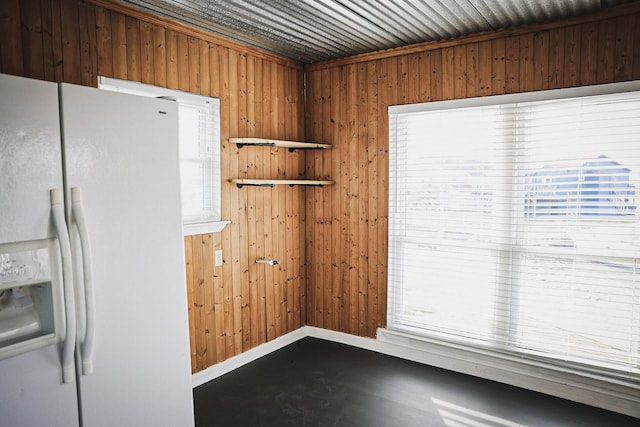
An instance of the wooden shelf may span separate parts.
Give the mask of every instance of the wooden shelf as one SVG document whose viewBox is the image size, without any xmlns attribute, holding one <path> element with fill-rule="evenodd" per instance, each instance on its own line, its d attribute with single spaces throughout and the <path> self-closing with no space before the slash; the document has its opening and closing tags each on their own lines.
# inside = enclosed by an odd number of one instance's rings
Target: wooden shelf
<svg viewBox="0 0 640 427">
<path fill-rule="evenodd" d="M 229 138 L 229 141 L 236 144 L 239 149 L 246 145 L 259 146 L 282 147 L 288 148 L 290 152 L 299 149 L 320 149 L 331 148 L 331 144 L 314 143 L 294 141 L 289 141 L 272 139 L 256 138 Z"/>
<path fill-rule="evenodd" d="M 273 179 L 229 179 L 229 182 L 236 184 L 239 189 L 246 185 L 249 186 L 254 186 L 273 187 L 276 185 L 288 185 L 292 187 L 296 185 L 307 186 L 314 186 L 321 187 L 335 184 L 335 181 L 329 180 L 305 180 L 307 179 L 299 180 Z"/>
</svg>

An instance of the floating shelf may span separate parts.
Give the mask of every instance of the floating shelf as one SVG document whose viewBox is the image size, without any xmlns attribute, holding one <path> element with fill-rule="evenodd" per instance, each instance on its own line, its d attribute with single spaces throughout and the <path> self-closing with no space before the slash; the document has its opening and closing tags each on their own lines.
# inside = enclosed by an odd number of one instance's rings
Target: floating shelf
<svg viewBox="0 0 640 427">
<path fill-rule="evenodd" d="M 273 179 L 229 179 L 229 182 L 236 184 L 239 189 L 246 185 L 249 186 L 254 186 L 273 187 L 276 185 L 288 185 L 292 187 L 296 185 L 307 186 L 314 186 L 321 187 L 335 184 L 335 181 L 329 180 L 295 180 Z"/>
<path fill-rule="evenodd" d="M 331 148 L 331 144 L 314 143 L 294 141 L 289 141 L 272 139 L 256 138 L 229 138 L 229 141 L 236 144 L 239 149 L 246 145 L 259 146 L 282 147 L 288 148 L 290 152 L 299 149 L 320 149 Z"/>
</svg>

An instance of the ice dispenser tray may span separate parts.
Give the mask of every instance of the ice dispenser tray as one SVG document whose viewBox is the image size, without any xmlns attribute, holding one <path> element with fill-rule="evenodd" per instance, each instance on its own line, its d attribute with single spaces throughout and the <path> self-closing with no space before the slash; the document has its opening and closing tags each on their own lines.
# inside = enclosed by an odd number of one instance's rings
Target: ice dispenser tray
<svg viewBox="0 0 640 427">
<path fill-rule="evenodd" d="M 58 283 L 51 269 L 52 243 L 47 241 L 38 241 L 0 245 L 0 359 L 57 342 L 56 316 L 58 309 L 56 305 L 59 299 L 57 295 Z"/>
</svg>

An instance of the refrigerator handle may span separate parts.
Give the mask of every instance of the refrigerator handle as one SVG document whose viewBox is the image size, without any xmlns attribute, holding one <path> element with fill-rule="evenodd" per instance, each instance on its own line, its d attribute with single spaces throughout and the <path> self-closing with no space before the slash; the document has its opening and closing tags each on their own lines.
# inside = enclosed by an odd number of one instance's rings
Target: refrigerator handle
<svg viewBox="0 0 640 427">
<path fill-rule="evenodd" d="M 74 348 L 76 337 L 76 325 L 74 301 L 72 261 L 70 244 L 68 232 L 65 220 L 65 216 L 63 204 L 63 195 L 59 189 L 50 189 L 51 209 L 54 227 L 56 231 L 61 251 L 65 312 L 66 331 L 62 351 L 62 370 L 64 383 L 72 383 L 74 380 Z"/>
<path fill-rule="evenodd" d="M 85 323 L 85 335 L 81 347 L 82 365 L 83 375 L 90 375 L 93 371 L 92 355 L 93 353 L 95 330 L 95 315 L 94 294 L 91 255 L 91 248 L 89 240 L 89 235 L 83 208 L 80 188 L 75 187 L 71 189 L 72 209 L 73 218 L 77 228 L 82 252 L 83 274 L 85 301 L 85 310 L 86 314 Z"/>
</svg>

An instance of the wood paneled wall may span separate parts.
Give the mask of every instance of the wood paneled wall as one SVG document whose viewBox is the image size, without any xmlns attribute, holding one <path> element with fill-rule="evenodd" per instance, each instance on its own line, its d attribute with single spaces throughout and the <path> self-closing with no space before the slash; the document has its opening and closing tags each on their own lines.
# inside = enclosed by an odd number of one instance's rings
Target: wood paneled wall
<svg viewBox="0 0 640 427">
<path fill-rule="evenodd" d="M 640 79 L 640 3 L 636 3 L 574 20 L 484 34 L 445 42 L 429 43 L 306 66 L 306 131 L 308 140 L 334 144 L 328 152 L 306 155 L 309 174 L 336 179 L 336 185 L 307 196 L 307 320 L 309 325 L 371 337 L 386 324 L 388 182 L 388 106 L 393 105 L 541 90 Z"/>
<path fill-rule="evenodd" d="M 300 65 L 160 18 L 134 11 L 114 2 L 70 0 L 1 0 L 0 5 L 0 72 L 45 80 L 96 86 L 98 75 L 130 80 L 221 98 L 222 192 L 222 215 L 233 222 L 222 233 L 188 236 L 185 241 L 191 335 L 192 370 L 198 371 L 305 324 L 305 189 L 298 187 L 259 188 L 249 187 L 239 189 L 225 181 L 231 177 L 252 178 L 296 178 L 304 174 L 304 152 L 288 153 L 286 149 L 245 147 L 240 150 L 228 143 L 229 136 L 304 139 L 303 69 Z M 271 268 L 255 264 L 255 258 L 276 258 L 281 264 Z M 224 266 L 215 268 L 213 257 L 215 249 L 223 249 Z"/>
</svg>

